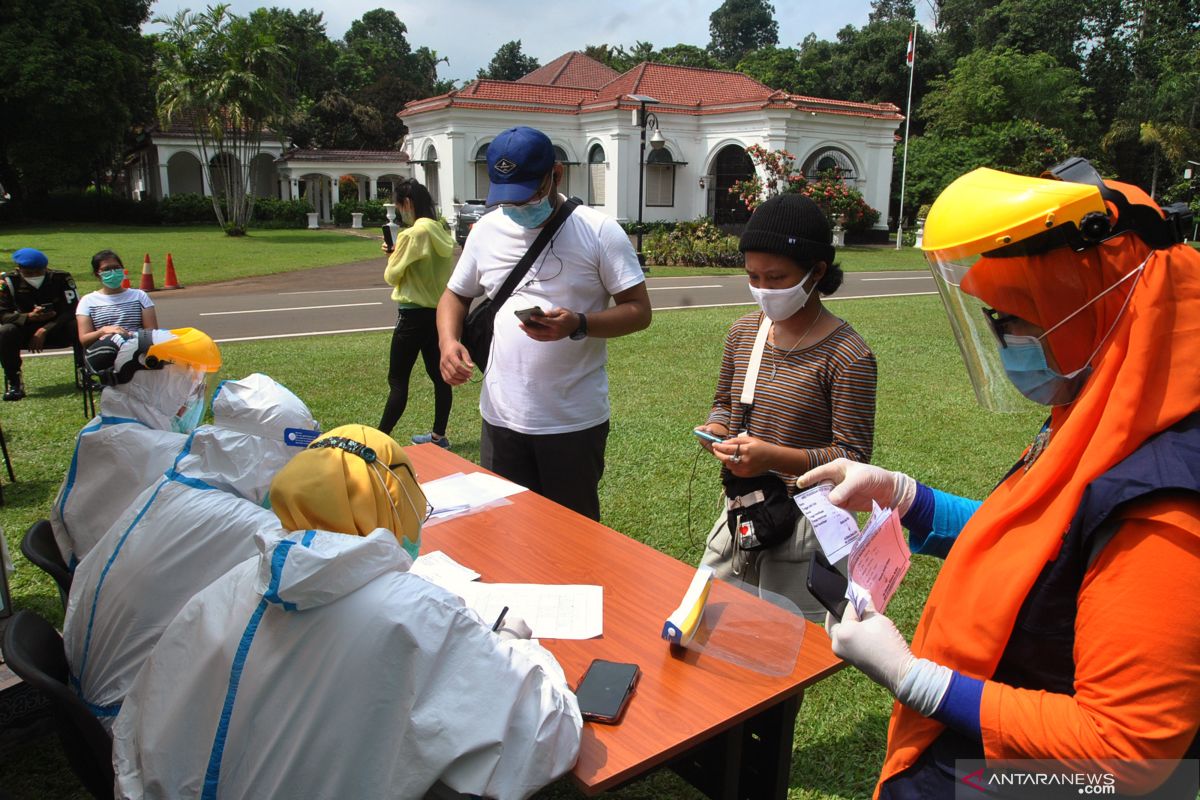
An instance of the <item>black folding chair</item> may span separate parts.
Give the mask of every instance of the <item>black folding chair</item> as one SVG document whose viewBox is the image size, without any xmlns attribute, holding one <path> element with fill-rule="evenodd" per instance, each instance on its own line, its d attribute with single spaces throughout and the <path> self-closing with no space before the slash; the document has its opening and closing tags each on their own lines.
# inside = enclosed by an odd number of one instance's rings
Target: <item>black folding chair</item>
<svg viewBox="0 0 1200 800">
<path fill-rule="evenodd" d="M 114 774 L 111 761 L 111 742 L 106 731 L 83 702 L 68 686 L 69 670 L 61 637 L 51 624 L 32 611 L 22 610 L 12 617 L 4 634 L 3 651 L 8 667 L 20 678 L 46 695 L 53 707 L 59 735 L 69 763 L 85 788 L 96 798 L 113 798 Z"/>
<path fill-rule="evenodd" d="M 50 576 L 57 585 L 64 610 L 66 607 L 73 576 L 62 557 L 53 534 L 51 523 L 44 519 L 32 524 L 22 540 L 20 549 L 28 560 Z"/>
<path fill-rule="evenodd" d="M 6 440 L 2 426 L 0 426 L 0 452 L 2 452 L 5 465 L 9 477 L 10 483 L 15 483 L 15 476 L 9 453 L 7 449 Z M 0 482 L 0 505 L 4 505 L 3 484 Z"/>
</svg>

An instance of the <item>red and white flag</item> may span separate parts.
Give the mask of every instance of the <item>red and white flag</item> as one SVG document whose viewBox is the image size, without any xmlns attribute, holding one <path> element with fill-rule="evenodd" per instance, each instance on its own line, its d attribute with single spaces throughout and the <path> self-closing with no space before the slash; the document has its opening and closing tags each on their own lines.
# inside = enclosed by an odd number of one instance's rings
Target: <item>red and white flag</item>
<svg viewBox="0 0 1200 800">
<path fill-rule="evenodd" d="M 906 55 L 906 63 L 910 68 L 913 66 L 914 58 L 914 34 L 910 32 L 908 39 Z"/>
</svg>

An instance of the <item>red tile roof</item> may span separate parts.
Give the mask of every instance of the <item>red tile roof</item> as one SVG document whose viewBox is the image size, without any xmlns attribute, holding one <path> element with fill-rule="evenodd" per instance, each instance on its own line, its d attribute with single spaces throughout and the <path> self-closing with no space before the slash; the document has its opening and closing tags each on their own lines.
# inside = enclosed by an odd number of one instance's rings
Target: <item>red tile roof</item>
<svg viewBox="0 0 1200 800">
<path fill-rule="evenodd" d="M 794 95 L 772 89 L 741 73 L 643 62 L 599 87 L 587 88 L 567 85 L 570 74 L 584 74 L 585 68 L 593 78 L 598 72 L 586 63 L 607 69 L 604 65 L 578 53 L 568 53 L 517 81 L 476 80 L 456 92 L 409 102 L 399 114 L 406 117 L 450 107 L 564 114 L 589 113 L 614 108 L 633 108 L 638 105 L 626 95 L 643 93 L 660 101 L 653 109 L 661 114 L 709 115 L 762 109 L 767 107 L 899 121 L 903 118 L 896 106 L 889 103 L 874 104 Z M 535 78 L 555 83 L 539 83 L 530 79 Z"/>
<path fill-rule="evenodd" d="M 518 79 L 516 83 L 527 83 L 548 86 L 561 86 L 591 89 L 598 89 L 619 77 L 619 73 L 606 65 L 578 51 L 571 51 Z"/>
</svg>

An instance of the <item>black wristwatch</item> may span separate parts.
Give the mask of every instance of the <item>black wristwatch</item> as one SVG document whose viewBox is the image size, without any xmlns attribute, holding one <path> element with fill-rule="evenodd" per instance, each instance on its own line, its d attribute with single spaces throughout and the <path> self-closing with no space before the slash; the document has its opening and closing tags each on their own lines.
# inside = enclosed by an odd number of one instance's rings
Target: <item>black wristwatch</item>
<svg viewBox="0 0 1200 800">
<path fill-rule="evenodd" d="M 570 334 L 569 338 L 576 341 L 584 339 L 588 334 L 588 327 L 586 314 L 578 312 L 579 324 L 576 330 Z"/>
</svg>

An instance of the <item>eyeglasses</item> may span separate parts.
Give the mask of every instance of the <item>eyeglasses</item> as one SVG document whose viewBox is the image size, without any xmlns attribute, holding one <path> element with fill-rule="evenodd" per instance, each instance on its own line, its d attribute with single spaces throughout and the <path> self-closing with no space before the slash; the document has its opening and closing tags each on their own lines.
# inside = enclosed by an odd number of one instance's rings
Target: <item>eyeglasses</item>
<svg viewBox="0 0 1200 800">
<path fill-rule="evenodd" d="M 113 265 L 100 267 L 98 270 L 99 273 L 122 271 L 124 270 L 124 266 L 117 264 Z"/>
<path fill-rule="evenodd" d="M 989 307 L 983 307 L 982 311 L 985 317 L 993 334 L 1002 348 L 1007 347 L 1004 337 L 1008 332 L 1008 328 L 1012 323 L 1020 321 L 1019 317 L 1001 312 Z"/>
</svg>

